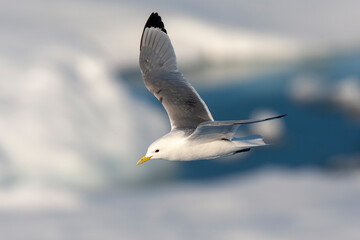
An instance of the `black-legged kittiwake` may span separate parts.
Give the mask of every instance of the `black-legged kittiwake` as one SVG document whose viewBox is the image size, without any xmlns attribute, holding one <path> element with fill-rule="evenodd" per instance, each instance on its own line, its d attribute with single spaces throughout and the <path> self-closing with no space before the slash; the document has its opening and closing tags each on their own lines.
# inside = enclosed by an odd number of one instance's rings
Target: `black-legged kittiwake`
<svg viewBox="0 0 360 240">
<path fill-rule="evenodd" d="M 140 46 L 140 56 L 139 61 L 142 74 L 145 84 L 148 89 L 162 104 L 166 110 L 170 120 L 171 126 L 171 131 L 151 144 L 148 149 L 146 155 L 137 162 L 137 166 L 151 159 L 163 159 L 171 161 L 188 161 L 204 159 L 209 159 L 249 151 L 251 148 L 266 145 L 261 136 L 257 135 L 241 138 L 235 138 L 234 135 L 239 125 L 261 122 L 283 117 L 286 114 L 265 119 L 255 120 L 215 121 L 205 103 L 201 98 L 192 85 L 183 77 L 182 73 L 178 71 L 175 53 L 169 37 L 160 16 L 156 13 L 152 13 L 145 25 L 141 39 Z"/>
</svg>

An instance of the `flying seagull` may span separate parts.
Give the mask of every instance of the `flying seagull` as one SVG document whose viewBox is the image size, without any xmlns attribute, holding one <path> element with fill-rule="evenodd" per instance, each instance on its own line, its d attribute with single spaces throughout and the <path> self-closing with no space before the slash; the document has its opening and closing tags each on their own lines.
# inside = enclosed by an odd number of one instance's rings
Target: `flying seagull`
<svg viewBox="0 0 360 240">
<path fill-rule="evenodd" d="M 146 23 L 141 38 L 139 63 L 144 81 L 147 88 L 162 104 L 167 112 L 171 125 L 171 131 L 151 144 L 148 149 L 146 155 L 140 159 L 137 163 L 137 166 L 151 159 L 163 159 L 171 161 L 187 161 L 216 158 L 248 151 L 252 148 L 266 145 L 261 136 L 257 135 L 241 138 L 234 137 L 235 132 L 240 125 L 267 121 L 285 116 L 286 114 L 265 119 L 255 120 L 215 121 L 205 103 L 191 84 L 183 77 L 182 73 L 178 71 L 175 53 L 169 37 L 160 16 L 156 13 L 152 13 Z"/>
</svg>

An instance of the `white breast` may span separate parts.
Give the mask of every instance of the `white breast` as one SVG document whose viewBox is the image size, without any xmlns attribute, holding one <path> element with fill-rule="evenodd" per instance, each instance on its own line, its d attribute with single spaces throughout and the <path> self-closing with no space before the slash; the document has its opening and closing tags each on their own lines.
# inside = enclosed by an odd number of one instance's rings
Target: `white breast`
<svg viewBox="0 0 360 240">
<path fill-rule="evenodd" d="M 174 145 L 172 150 L 168 157 L 168 160 L 173 161 L 190 161 L 195 160 L 215 158 L 220 156 L 227 155 L 237 150 L 236 146 L 233 142 L 220 140 L 209 142 L 203 143 L 199 143 L 195 141 L 189 140 L 183 140 Z"/>
</svg>

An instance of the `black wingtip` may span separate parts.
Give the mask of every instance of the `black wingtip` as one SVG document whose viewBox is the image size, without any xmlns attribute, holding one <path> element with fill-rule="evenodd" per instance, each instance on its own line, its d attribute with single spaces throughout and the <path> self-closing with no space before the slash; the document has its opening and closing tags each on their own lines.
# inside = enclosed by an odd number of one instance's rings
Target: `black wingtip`
<svg viewBox="0 0 360 240">
<path fill-rule="evenodd" d="M 260 121 L 265 121 L 269 120 L 278 119 L 286 116 L 289 114 L 282 114 L 284 115 L 278 115 L 280 116 L 271 117 Z"/>
<path fill-rule="evenodd" d="M 287 116 L 289 114 L 285 114 L 281 115 L 276 117 L 277 118 L 281 118 Z"/>
<path fill-rule="evenodd" d="M 145 28 L 150 28 L 152 27 L 162 29 L 160 30 L 166 33 L 167 33 L 166 28 L 165 30 L 164 23 L 162 21 L 161 17 L 159 16 L 157 12 L 153 12 L 148 19 L 145 25 L 144 29 L 145 31 Z"/>
<path fill-rule="evenodd" d="M 146 28 L 150 28 L 152 27 L 162 29 L 160 30 L 167 34 L 167 32 L 165 28 L 161 18 L 158 14 L 157 12 L 153 12 L 148 19 L 144 27 L 140 43 L 140 51 L 141 49 L 141 44 L 143 37 L 144 32 Z"/>
</svg>

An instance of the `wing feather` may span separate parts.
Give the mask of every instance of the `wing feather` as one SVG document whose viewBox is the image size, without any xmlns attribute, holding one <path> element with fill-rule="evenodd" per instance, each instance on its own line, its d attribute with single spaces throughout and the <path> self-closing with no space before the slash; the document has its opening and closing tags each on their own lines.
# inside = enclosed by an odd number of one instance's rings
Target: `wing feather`
<svg viewBox="0 0 360 240">
<path fill-rule="evenodd" d="M 202 123 L 198 126 L 199 128 L 205 126 L 219 126 L 234 125 L 249 124 L 262 122 L 271 120 L 281 118 L 285 116 L 287 116 L 287 114 L 283 114 L 283 115 L 276 116 L 264 119 L 246 120 L 238 120 L 220 121 L 214 121 L 204 122 Z"/>
<path fill-rule="evenodd" d="M 206 105 L 194 88 L 183 76 L 178 70 L 175 53 L 168 35 L 160 16 L 156 13 L 152 13 L 145 25 L 140 45 L 140 55 L 139 62 L 145 84 L 149 91 L 155 95 L 163 105 L 168 114 L 171 124 L 172 129 L 179 128 L 196 128 L 200 123 L 204 122 L 213 121 L 212 116 Z"/>
<path fill-rule="evenodd" d="M 212 121 L 200 123 L 197 128 L 193 131 L 189 137 L 190 139 L 194 139 L 206 141 L 210 141 L 216 139 L 226 139 L 231 140 L 233 137 L 238 127 L 243 124 L 250 124 L 262 122 L 271 120 L 284 117 L 288 114 L 284 114 L 282 115 L 268 118 L 264 119 L 254 120 L 246 120 L 224 121 Z"/>
</svg>

